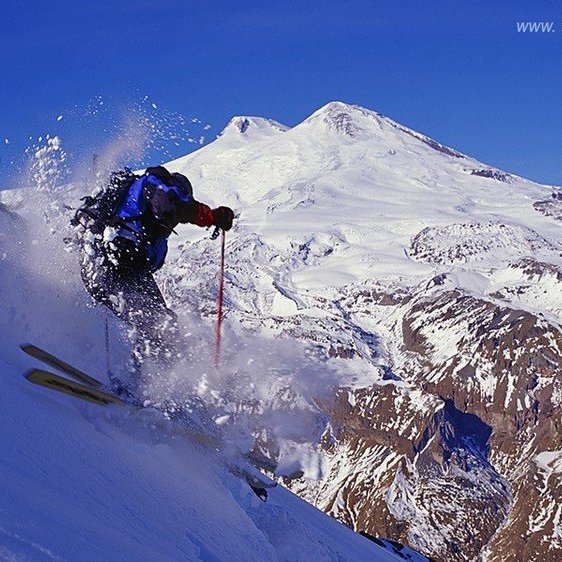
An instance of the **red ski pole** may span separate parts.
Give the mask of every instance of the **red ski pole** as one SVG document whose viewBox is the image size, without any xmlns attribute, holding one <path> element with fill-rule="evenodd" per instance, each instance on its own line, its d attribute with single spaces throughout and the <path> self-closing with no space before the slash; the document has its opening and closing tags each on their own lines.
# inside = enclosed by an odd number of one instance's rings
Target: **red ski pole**
<svg viewBox="0 0 562 562">
<path fill-rule="evenodd" d="M 217 303 L 217 314 L 215 336 L 215 367 L 218 367 L 220 358 L 221 333 L 222 317 L 223 294 L 224 290 L 224 272 L 225 250 L 225 231 L 221 230 L 221 249 L 218 284 Z"/>
</svg>

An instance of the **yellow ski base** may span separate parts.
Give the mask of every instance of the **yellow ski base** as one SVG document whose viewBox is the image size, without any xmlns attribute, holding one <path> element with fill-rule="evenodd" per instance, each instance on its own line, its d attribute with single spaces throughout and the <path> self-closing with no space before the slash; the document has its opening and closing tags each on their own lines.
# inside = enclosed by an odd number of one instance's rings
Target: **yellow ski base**
<svg viewBox="0 0 562 562">
<path fill-rule="evenodd" d="M 25 374 L 25 378 L 32 383 L 51 389 L 76 398 L 101 405 L 105 405 L 116 404 L 126 406 L 131 406 L 130 404 L 122 400 L 116 396 L 94 388 L 89 387 L 69 379 L 41 369 L 32 369 Z"/>
</svg>

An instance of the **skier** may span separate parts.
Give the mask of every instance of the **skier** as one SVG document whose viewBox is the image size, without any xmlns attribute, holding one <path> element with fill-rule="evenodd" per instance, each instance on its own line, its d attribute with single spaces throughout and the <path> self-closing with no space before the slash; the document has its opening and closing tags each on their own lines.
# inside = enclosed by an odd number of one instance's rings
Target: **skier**
<svg viewBox="0 0 562 562">
<path fill-rule="evenodd" d="M 162 166 L 148 168 L 140 177 L 127 170 L 113 174 L 108 186 L 96 196 L 85 198 L 85 204 L 77 211 L 73 224 L 81 224 L 84 229 L 82 240 L 82 277 L 86 288 L 93 298 L 103 304 L 119 317 L 125 320 L 134 332 L 134 346 L 133 353 L 137 374 L 139 365 L 146 356 L 169 362 L 178 354 L 178 329 L 176 316 L 167 306 L 152 274 L 163 265 L 167 251 L 167 239 L 179 223 L 191 223 L 203 227 L 215 226 L 227 232 L 232 226 L 234 214 L 230 208 L 223 206 L 214 209 L 194 199 L 192 187 L 186 176 L 170 172 Z"/>
</svg>

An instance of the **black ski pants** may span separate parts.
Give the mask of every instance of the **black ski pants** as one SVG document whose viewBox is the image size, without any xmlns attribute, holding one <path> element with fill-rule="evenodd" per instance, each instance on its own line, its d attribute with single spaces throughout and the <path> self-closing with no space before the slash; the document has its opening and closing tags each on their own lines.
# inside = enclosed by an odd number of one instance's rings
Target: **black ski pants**
<svg viewBox="0 0 562 562">
<path fill-rule="evenodd" d="M 144 358 L 154 358 L 162 362 L 171 362 L 178 353 L 178 327 L 176 315 L 167 307 L 163 296 L 152 274 L 145 269 L 119 266 L 91 262 L 83 267 L 82 276 L 86 288 L 93 298 L 107 307 L 130 326 L 133 332 L 134 353 L 137 361 L 142 362 Z"/>
</svg>

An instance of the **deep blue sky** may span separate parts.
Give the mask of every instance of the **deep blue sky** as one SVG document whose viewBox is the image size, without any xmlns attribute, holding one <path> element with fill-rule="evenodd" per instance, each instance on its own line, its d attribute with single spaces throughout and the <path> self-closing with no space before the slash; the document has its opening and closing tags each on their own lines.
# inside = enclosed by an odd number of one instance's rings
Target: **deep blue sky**
<svg viewBox="0 0 562 562">
<path fill-rule="evenodd" d="M 81 149 L 88 150 L 101 133 L 79 125 L 77 118 L 55 122 L 58 114 L 70 115 L 74 106 L 82 108 L 97 94 L 117 109 L 128 99 L 146 95 L 164 109 L 198 117 L 213 125 L 212 138 L 233 114 L 263 115 L 293 126 L 327 101 L 336 99 L 369 107 L 483 161 L 542 182 L 562 184 L 562 8 L 559 3 L 536 0 L 419 2 L 381 1 L 282 1 L 98 0 L 90 3 L 77 0 L 3 0 L 0 16 L 0 178 L 10 174 L 10 160 L 22 152 L 30 137 L 50 133 L 61 134 L 71 152 L 79 149 L 75 139 L 81 136 Z M 516 33 L 517 20 L 555 21 L 557 33 Z M 183 144 L 169 148 L 175 157 L 185 153 L 194 145 Z"/>
</svg>

